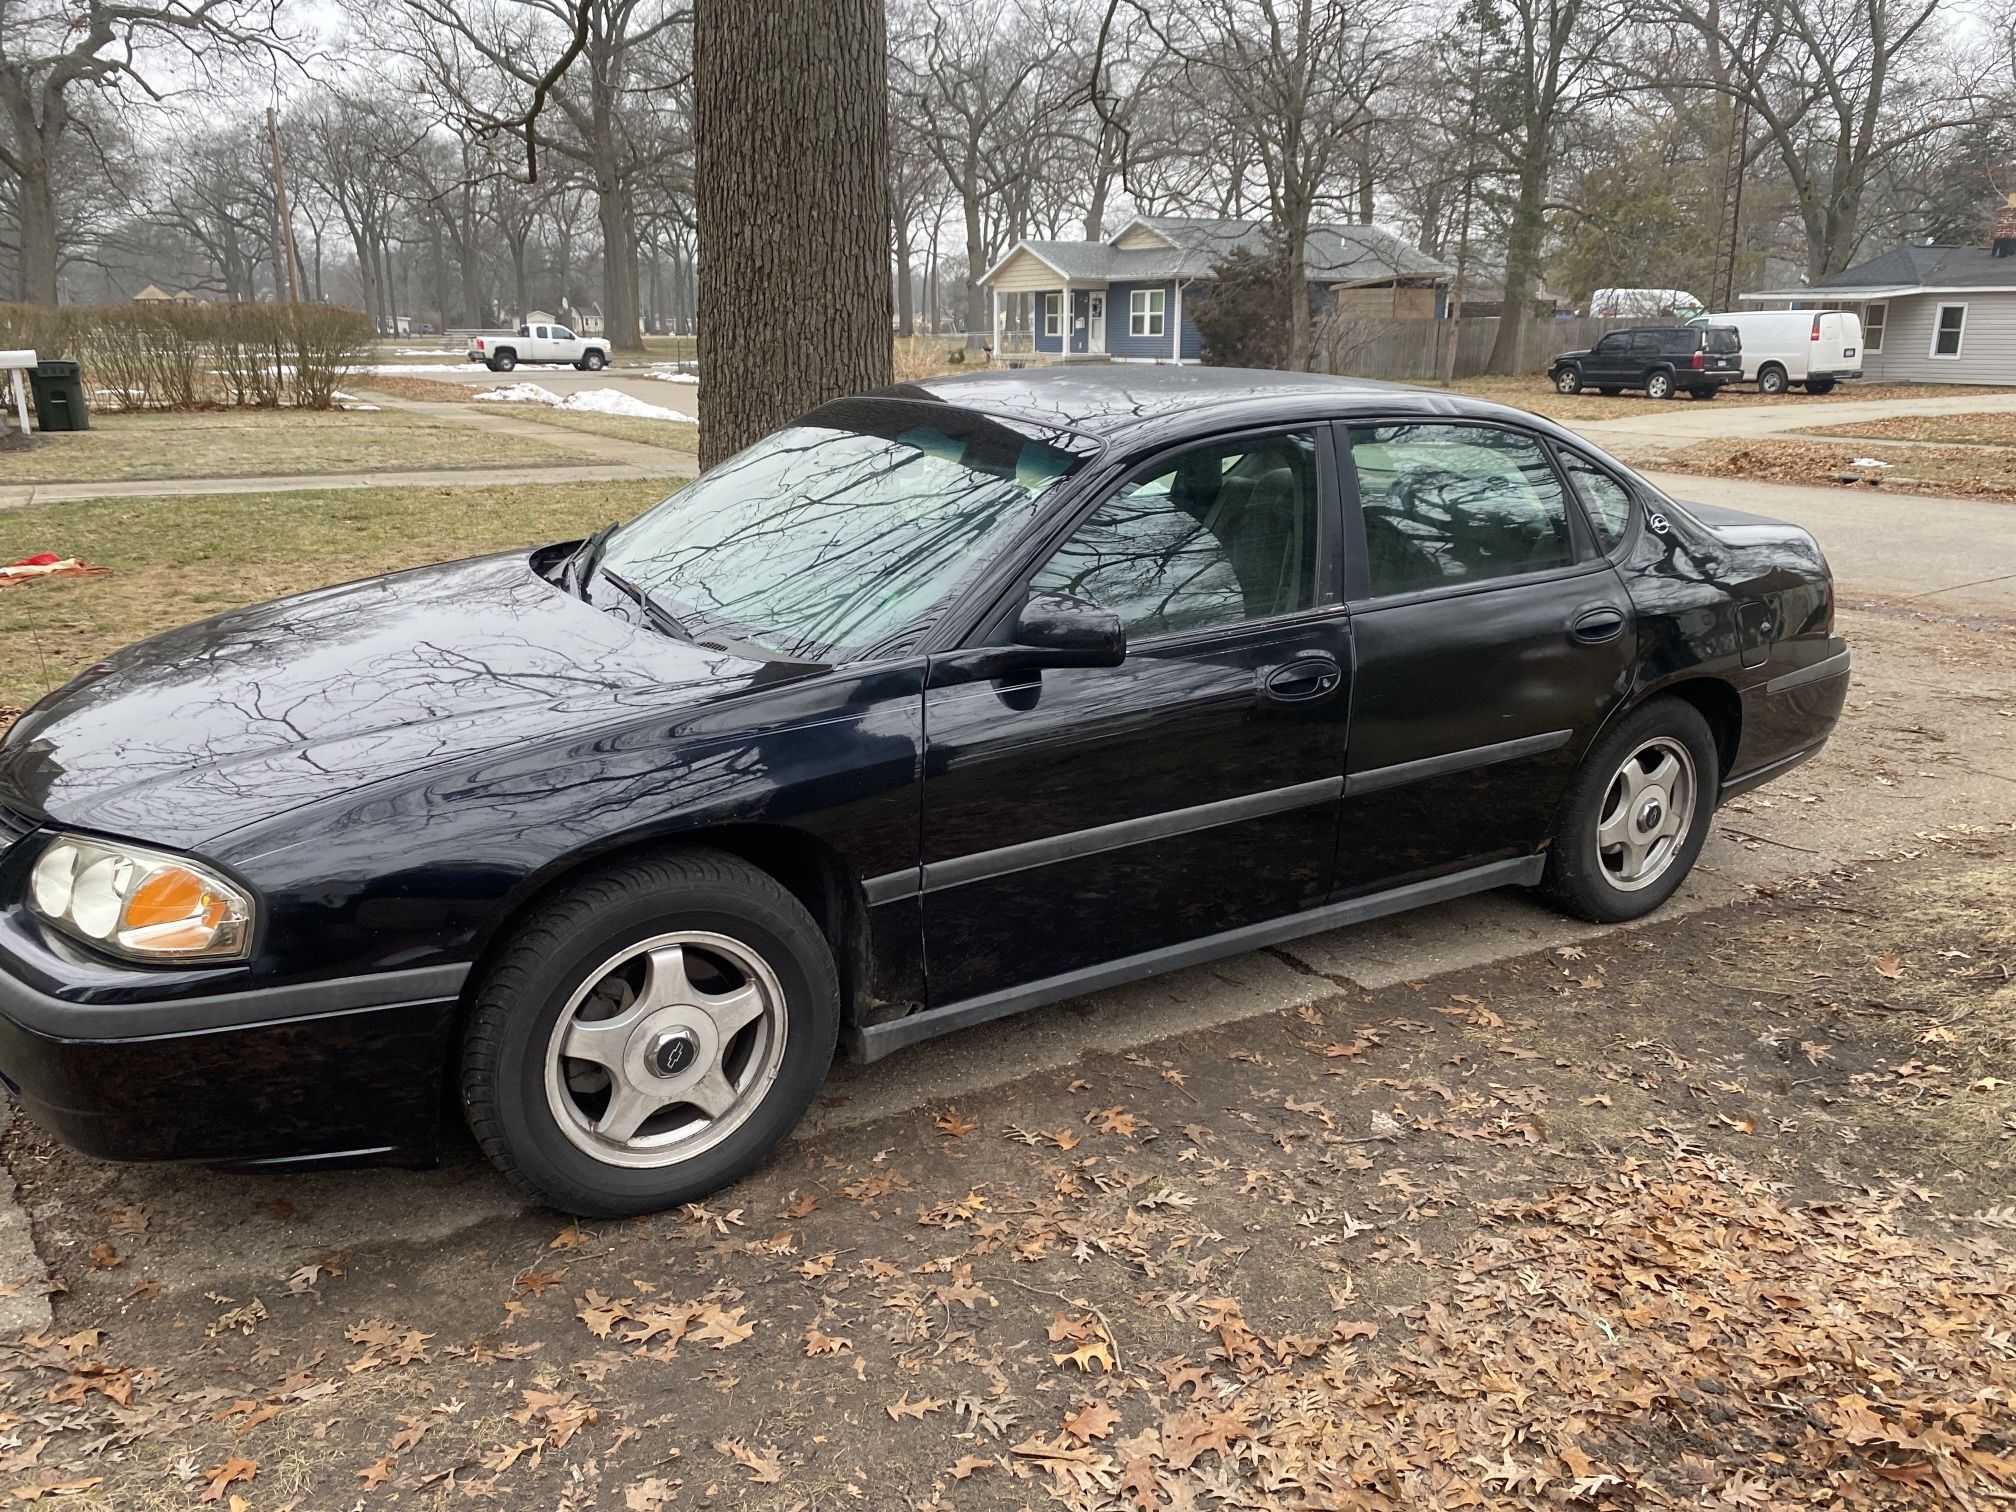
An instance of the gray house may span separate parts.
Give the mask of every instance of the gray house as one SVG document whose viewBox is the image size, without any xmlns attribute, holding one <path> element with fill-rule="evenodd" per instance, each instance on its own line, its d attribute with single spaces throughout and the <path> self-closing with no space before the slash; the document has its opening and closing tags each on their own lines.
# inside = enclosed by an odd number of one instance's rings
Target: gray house
<svg viewBox="0 0 2016 1512">
<path fill-rule="evenodd" d="M 1864 326 L 1864 378 L 1870 381 L 2016 385 L 2016 195 L 1997 214 L 1992 242 L 1986 247 L 1932 244 L 1899 246 L 1806 287 L 1744 293 L 1741 301 L 1761 308 L 1838 309 L 1857 312 Z"/>
<path fill-rule="evenodd" d="M 1057 360 L 1197 362 L 1202 346 L 1196 326 L 1184 314 L 1185 297 L 1211 281 L 1218 261 L 1238 250 L 1260 251 L 1266 243 L 1266 226 L 1242 220 L 1137 216 L 1107 241 L 1021 240 L 980 278 L 990 293 L 990 330 L 996 350 L 1008 349 L 1010 303 L 1025 302 L 1015 325 L 1028 331 L 1027 351 Z M 1305 246 L 1305 259 L 1316 313 L 1399 318 L 1442 317 L 1453 269 L 1379 226 L 1353 224 L 1312 227 Z"/>
</svg>

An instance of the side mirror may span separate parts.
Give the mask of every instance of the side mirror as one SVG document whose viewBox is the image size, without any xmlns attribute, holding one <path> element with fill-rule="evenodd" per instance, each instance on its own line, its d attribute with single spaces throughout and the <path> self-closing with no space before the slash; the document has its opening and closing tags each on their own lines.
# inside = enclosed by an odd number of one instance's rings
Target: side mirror
<svg viewBox="0 0 2016 1512">
<path fill-rule="evenodd" d="M 1065 594 L 1039 594 L 1031 597 L 1017 616 L 1014 645 L 1028 654 L 1017 659 L 1026 667 L 1108 667 L 1120 665 L 1126 657 L 1126 632 L 1119 615 L 1091 602 Z"/>
</svg>

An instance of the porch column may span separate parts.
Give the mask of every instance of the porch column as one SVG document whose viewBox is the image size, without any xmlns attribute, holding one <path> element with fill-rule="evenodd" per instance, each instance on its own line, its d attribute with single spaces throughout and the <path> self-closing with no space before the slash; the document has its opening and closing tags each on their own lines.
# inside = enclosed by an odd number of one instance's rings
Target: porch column
<svg viewBox="0 0 2016 1512">
<path fill-rule="evenodd" d="M 1180 364 L 1181 360 L 1181 345 L 1183 285 L 1182 280 L 1175 280 L 1174 285 L 1173 313 L 1171 323 L 1172 360 Z"/>
<path fill-rule="evenodd" d="M 990 289 L 991 324 L 988 346 L 997 358 L 1002 354 L 1003 314 L 999 289 Z"/>
</svg>

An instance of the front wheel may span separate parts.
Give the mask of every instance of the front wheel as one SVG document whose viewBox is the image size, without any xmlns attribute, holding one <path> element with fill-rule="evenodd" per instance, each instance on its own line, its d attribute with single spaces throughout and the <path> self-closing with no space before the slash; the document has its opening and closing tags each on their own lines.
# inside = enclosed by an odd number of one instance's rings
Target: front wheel
<svg viewBox="0 0 2016 1512">
<path fill-rule="evenodd" d="M 695 849 L 638 858 L 594 872 L 559 893 L 517 928 L 482 981 L 462 1050 L 462 1095 L 468 1123 L 488 1157 L 521 1188 L 562 1211 L 607 1218 L 650 1212 L 701 1199 L 751 1170 L 794 1127 L 814 1097 L 832 1060 L 839 1019 L 839 994 L 832 952 L 804 905 L 768 875 L 724 853 Z"/>
<path fill-rule="evenodd" d="M 592 372 L 601 370 L 605 364 L 604 354 L 598 350 L 589 350 L 577 365 L 581 369 Z"/>
<path fill-rule="evenodd" d="M 1571 785 L 1548 860 L 1544 886 L 1567 912 L 1597 922 L 1619 922 L 1651 914 L 1683 883 L 1705 841 L 1719 792 L 1719 756 L 1713 736 L 1699 711 L 1679 698 L 1662 697 L 1648 703 L 1624 719 L 1587 757 Z"/>
<path fill-rule="evenodd" d="M 1663 372 L 1654 372 L 1647 378 L 1645 389 L 1647 397 L 1654 400 L 1670 400 L 1675 392 L 1675 383 L 1671 374 Z"/>
<path fill-rule="evenodd" d="M 1582 377 L 1578 369 L 1571 366 L 1561 368 L 1554 376 L 1554 385 L 1558 393 L 1565 395 L 1576 395 L 1582 390 Z"/>
</svg>

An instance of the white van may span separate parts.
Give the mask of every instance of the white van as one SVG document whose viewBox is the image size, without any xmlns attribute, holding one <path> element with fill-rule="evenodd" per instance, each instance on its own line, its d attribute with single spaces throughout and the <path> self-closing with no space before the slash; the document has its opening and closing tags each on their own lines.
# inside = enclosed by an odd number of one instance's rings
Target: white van
<svg viewBox="0 0 2016 1512">
<path fill-rule="evenodd" d="M 1592 318 L 1614 318 L 1646 321 L 1667 318 L 1689 321 L 1705 313 L 1707 307 L 1688 291 L 1676 289 L 1634 288 L 1600 288 L 1593 291 L 1587 311 Z"/>
<path fill-rule="evenodd" d="M 1743 381 L 1755 382 L 1762 394 L 1777 395 L 1800 383 L 1811 394 L 1826 394 L 1841 380 L 1861 378 L 1863 334 L 1859 315 L 1844 311 L 1791 310 L 1718 313 L 1706 315 L 1691 323 L 1734 327 L 1741 334 Z"/>
</svg>

